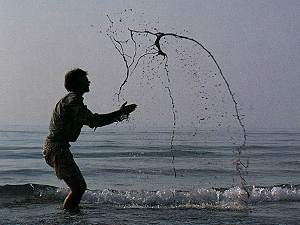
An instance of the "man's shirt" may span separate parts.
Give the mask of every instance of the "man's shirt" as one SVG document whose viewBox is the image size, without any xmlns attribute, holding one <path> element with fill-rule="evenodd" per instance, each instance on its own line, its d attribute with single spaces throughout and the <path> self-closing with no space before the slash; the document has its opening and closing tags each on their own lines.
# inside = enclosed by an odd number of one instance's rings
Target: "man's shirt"
<svg viewBox="0 0 300 225">
<path fill-rule="evenodd" d="M 92 113 L 83 102 L 84 97 L 83 99 L 82 95 L 74 92 L 70 92 L 62 98 L 56 105 L 53 111 L 52 117 L 50 123 L 49 129 L 49 133 L 46 140 L 53 142 L 58 142 L 62 143 L 75 142 L 80 134 L 83 125 L 86 125 L 92 128 L 104 126 L 112 123 L 118 121 L 121 115 L 118 111 L 113 112 L 108 114 L 102 114 Z"/>
</svg>

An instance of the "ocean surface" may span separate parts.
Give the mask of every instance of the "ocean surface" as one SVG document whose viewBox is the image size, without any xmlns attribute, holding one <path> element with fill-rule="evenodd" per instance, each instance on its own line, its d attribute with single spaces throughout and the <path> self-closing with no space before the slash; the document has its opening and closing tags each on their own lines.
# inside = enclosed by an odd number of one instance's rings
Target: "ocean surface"
<svg viewBox="0 0 300 225">
<path fill-rule="evenodd" d="M 250 198 L 242 188 L 233 162 L 235 158 L 233 151 L 237 144 L 228 137 L 234 134 L 202 130 L 195 132 L 191 130 L 176 130 L 173 149 L 174 159 L 173 163 L 170 149 L 171 129 L 135 129 L 99 128 L 95 131 L 85 129 L 76 143 L 72 144 L 71 150 L 88 184 L 88 191 L 84 194 L 79 211 L 69 212 L 62 210 L 62 203 L 68 190 L 65 184 L 56 178 L 52 169 L 45 163 L 41 153 L 41 147 L 47 132 L 47 127 L 39 126 L 0 126 L 0 224 L 140 224 L 190 224 L 300 224 L 300 130 L 273 129 L 269 130 L 248 130 L 246 147 L 242 153 L 242 159 L 250 162 L 245 177 Z M 176 169 L 176 178 L 173 174 Z"/>
</svg>

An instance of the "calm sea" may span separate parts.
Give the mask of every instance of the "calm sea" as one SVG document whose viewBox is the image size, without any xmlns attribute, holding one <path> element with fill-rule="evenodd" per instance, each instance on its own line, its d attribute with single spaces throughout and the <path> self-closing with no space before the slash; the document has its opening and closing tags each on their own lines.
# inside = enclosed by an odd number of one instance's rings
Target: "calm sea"
<svg viewBox="0 0 300 225">
<path fill-rule="evenodd" d="M 0 126 L 0 224 L 181 224 L 300 224 L 300 131 L 276 129 L 270 130 L 248 130 L 247 148 L 243 150 L 242 157 L 245 161 L 249 160 L 249 166 L 246 178 L 250 195 L 249 199 L 240 186 L 240 181 L 233 164 L 235 143 L 228 133 L 209 131 L 203 131 L 176 130 L 173 153 L 175 157 L 173 164 L 170 149 L 171 130 L 166 129 L 132 129 L 100 128 L 95 131 L 84 130 L 79 139 L 71 148 L 72 152 L 86 179 L 89 189 L 84 195 L 80 211 L 75 213 L 64 212 L 60 207 L 68 190 L 63 182 L 57 180 L 52 170 L 44 161 L 41 154 L 41 147 L 47 132 L 47 127 L 27 126 Z M 176 178 L 174 174 L 174 167 L 176 171 Z"/>
</svg>

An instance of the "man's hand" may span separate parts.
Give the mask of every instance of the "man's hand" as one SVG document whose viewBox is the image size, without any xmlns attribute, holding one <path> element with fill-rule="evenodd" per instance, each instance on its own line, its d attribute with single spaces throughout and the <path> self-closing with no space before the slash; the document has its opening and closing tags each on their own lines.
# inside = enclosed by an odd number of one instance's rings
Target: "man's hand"
<svg viewBox="0 0 300 225">
<path fill-rule="evenodd" d="M 135 110 L 137 106 L 136 104 L 125 105 L 128 103 L 126 101 L 121 107 L 119 111 L 120 115 L 121 113 L 120 120 L 120 121 L 124 119 L 128 118 L 129 114 Z"/>
</svg>

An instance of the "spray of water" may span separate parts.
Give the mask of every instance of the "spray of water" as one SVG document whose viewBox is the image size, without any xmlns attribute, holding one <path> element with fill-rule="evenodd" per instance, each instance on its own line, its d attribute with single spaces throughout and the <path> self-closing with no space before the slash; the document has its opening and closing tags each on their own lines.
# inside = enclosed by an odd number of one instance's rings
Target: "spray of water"
<svg viewBox="0 0 300 225">
<path fill-rule="evenodd" d="M 174 164 L 174 146 L 173 144 L 175 136 L 176 124 L 177 115 L 176 117 L 175 103 L 172 92 L 170 74 L 168 67 L 168 54 L 161 48 L 161 40 L 168 38 L 174 38 L 194 43 L 201 49 L 208 54 L 208 56 L 213 62 L 217 69 L 219 74 L 223 81 L 234 106 L 235 115 L 234 115 L 237 120 L 242 132 L 243 140 L 241 144 L 234 149 L 235 158 L 234 162 L 236 169 L 241 181 L 241 185 L 248 195 L 249 197 L 249 192 L 247 188 L 247 182 L 244 175 L 247 174 L 248 162 L 244 162 L 241 158 L 242 152 L 246 147 L 247 136 L 245 126 L 243 122 L 243 118 L 239 111 L 238 103 L 228 81 L 224 75 L 222 70 L 212 53 L 201 43 L 195 39 L 174 33 L 165 33 L 156 31 L 128 29 L 129 36 L 130 38 L 126 40 L 118 40 L 116 32 L 112 29 L 114 25 L 114 21 L 107 15 L 110 24 L 108 29 L 107 34 L 115 48 L 120 55 L 124 63 L 126 70 L 125 77 L 119 88 L 118 93 L 116 93 L 118 101 L 120 101 L 122 91 L 129 78 L 134 72 L 143 58 L 150 55 L 161 58 L 162 62 L 164 62 L 164 69 L 167 82 L 162 81 L 163 85 L 167 90 L 171 104 L 173 118 L 173 126 L 170 144 L 170 149 L 172 156 L 172 160 L 174 175 L 176 178 L 176 170 Z M 141 54 L 137 54 L 137 49 L 139 45 L 134 37 L 138 35 L 153 36 L 155 39 L 154 43 Z M 131 54 L 127 54 L 124 46 L 128 44 L 128 42 L 133 42 L 133 50 Z"/>
</svg>

